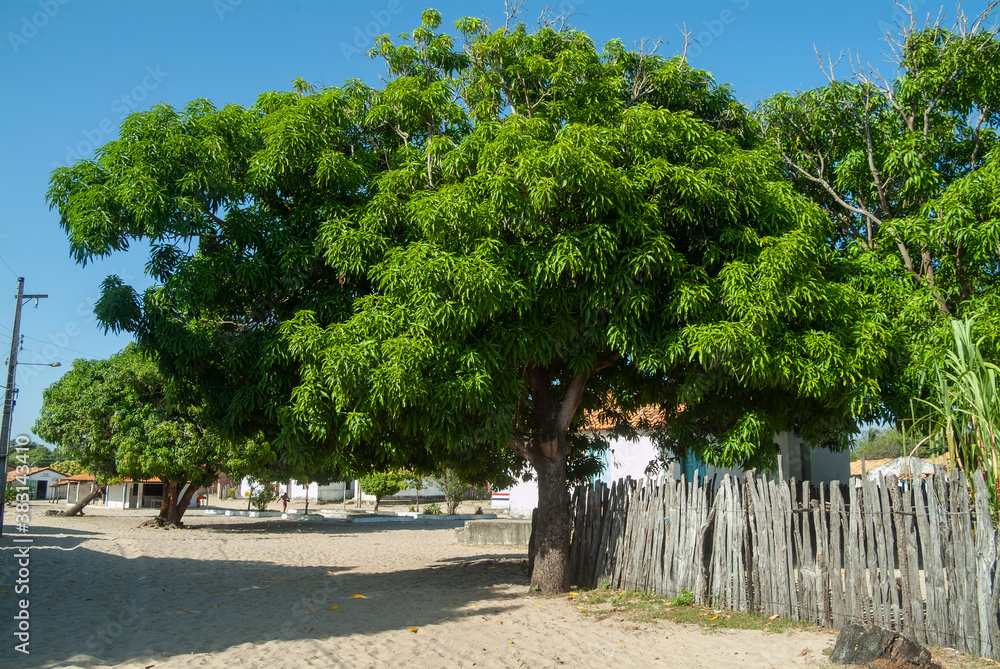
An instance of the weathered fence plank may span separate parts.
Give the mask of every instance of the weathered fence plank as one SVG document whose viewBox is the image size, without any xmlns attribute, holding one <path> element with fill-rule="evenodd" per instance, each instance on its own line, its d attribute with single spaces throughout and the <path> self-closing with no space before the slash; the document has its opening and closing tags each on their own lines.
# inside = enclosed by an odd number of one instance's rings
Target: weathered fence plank
<svg viewBox="0 0 1000 669">
<path fill-rule="evenodd" d="M 850 487 L 846 502 L 839 486 L 818 485 L 818 501 L 812 498 L 808 481 L 797 485 L 748 475 L 741 481 L 730 476 L 709 480 L 622 481 L 578 488 L 571 497 L 572 529 L 570 563 L 574 581 L 582 585 L 639 589 L 674 596 L 688 589 L 698 601 L 733 610 L 777 614 L 839 628 L 848 622 L 875 623 L 903 631 L 924 643 L 950 646 L 965 652 L 1000 659 L 1000 535 L 991 516 L 985 480 L 978 472 L 968 482 L 961 472 L 939 470 L 929 480 L 913 480 L 905 490 L 894 477 Z"/>
</svg>

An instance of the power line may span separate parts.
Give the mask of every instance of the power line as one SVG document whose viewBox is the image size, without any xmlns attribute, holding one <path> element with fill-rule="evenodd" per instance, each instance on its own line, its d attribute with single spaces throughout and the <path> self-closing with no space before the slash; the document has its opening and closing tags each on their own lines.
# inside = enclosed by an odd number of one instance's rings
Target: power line
<svg viewBox="0 0 1000 669">
<path fill-rule="evenodd" d="M 4 262 L 3 263 L 15 277 L 16 278 L 20 278 L 19 276 L 7 262 L 1 255 L 0 257 L 0 261 Z"/>
<path fill-rule="evenodd" d="M 37 354 L 46 358 L 51 358 L 65 362 L 73 363 L 74 361 L 54 355 L 50 355 L 42 353 L 42 352 L 27 348 L 24 348 L 22 345 L 21 350 Z"/>
<path fill-rule="evenodd" d="M 61 350 L 73 352 L 95 359 L 99 356 L 64 346 L 56 346 Z M 22 335 L 23 338 L 45 344 L 57 345 L 50 341 L 43 340 L 26 335 Z M 10 329 L 0 323 L 0 329 L 7 333 L 11 333 Z"/>
</svg>

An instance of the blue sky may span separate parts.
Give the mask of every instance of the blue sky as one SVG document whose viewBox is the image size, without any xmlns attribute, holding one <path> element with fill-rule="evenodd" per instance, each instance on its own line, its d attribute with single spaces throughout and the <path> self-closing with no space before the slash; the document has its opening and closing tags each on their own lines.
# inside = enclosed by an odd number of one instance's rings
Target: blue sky
<svg viewBox="0 0 1000 669">
<path fill-rule="evenodd" d="M 50 298 L 25 306 L 20 329 L 25 338 L 19 362 L 61 362 L 64 367 L 19 366 L 12 435 L 28 434 L 41 408 L 42 391 L 81 357 L 103 358 L 121 349 L 130 339 L 103 333 L 91 312 L 104 276 L 118 274 L 140 290 L 149 283 L 143 275 L 144 255 L 138 250 L 82 267 L 73 261 L 56 213 L 47 209 L 45 194 L 52 168 L 93 156 L 94 148 L 115 138 L 123 115 L 163 102 L 179 107 L 196 98 L 207 98 L 217 105 L 251 105 L 262 91 L 291 89 L 290 81 L 299 76 L 318 86 L 339 84 L 349 77 L 376 83 L 384 68 L 362 55 L 377 33 L 397 34 L 415 27 L 426 4 L 412 0 L 292 0 L 2 0 L 0 10 L 0 124 L 0 350 L 9 350 L 17 276 L 24 276 L 26 293 L 47 293 Z M 712 71 L 718 81 L 732 84 L 739 99 L 750 105 L 774 92 L 810 89 L 826 83 L 813 53 L 851 50 L 885 68 L 881 35 L 900 15 L 891 0 L 843 0 L 836 2 L 757 0 L 665 1 L 549 0 L 556 10 L 572 10 L 572 22 L 600 43 L 618 37 L 628 45 L 645 37 L 665 39 L 662 54 L 673 55 L 683 45 L 678 26 L 685 23 L 699 42 L 688 52 L 692 65 Z M 430 4 L 442 12 L 446 27 L 462 16 L 484 15 L 496 21 L 503 17 L 503 0 L 448 1 Z M 525 1 L 523 19 L 532 25 L 546 3 Z M 920 12 L 937 12 L 937 2 L 913 0 Z M 965 3 L 970 14 L 980 10 L 984 2 Z"/>
</svg>

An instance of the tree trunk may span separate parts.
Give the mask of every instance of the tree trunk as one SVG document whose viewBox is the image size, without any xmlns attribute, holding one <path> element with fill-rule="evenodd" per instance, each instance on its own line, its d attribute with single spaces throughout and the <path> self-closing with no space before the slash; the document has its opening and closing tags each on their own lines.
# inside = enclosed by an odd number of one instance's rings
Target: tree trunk
<svg viewBox="0 0 1000 669">
<path fill-rule="evenodd" d="M 569 561 L 571 518 L 569 505 L 570 499 L 567 482 L 566 449 L 559 449 L 560 453 L 555 458 L 545 457 L 537 458 L 533 464 L 538 478 L 538 504 L 535 516 L 536 524 L 533 534 L 534 546 L 534 557 L 531 575 L 531 589 L 541 594 L 554 594 L 568 591 L 570 586 Z"/>
<path fill-rule="evenodd" d="M 375 498 L 375 502 L 373 510 L 373 512 L 377 512 L 379 507 L 379 504 L 382 498 L 382 495 L 376 493 Z"/>
<path fill-rule="evenodd" d="M 68 509 L 59 513 L 58 515 L 67 516 L 74 516 L 82 513 L 82 510 L 92 501 L 103 494 L 106 488 L 105 486 L 99 486 L 76 504 Z"/>
<path fill-rule="evenodd" d="M 141 527 L 171 528 L 179 529 L 184 527 L 182 519 L 196 490 L 196 486 L 188 484 L 182 495 L 180 491 L 184 489 L 185 483 L 163 482 L 163 498 L 161 502 L 160 512 L 158 516 L 141 524 Z"/>
</svg>

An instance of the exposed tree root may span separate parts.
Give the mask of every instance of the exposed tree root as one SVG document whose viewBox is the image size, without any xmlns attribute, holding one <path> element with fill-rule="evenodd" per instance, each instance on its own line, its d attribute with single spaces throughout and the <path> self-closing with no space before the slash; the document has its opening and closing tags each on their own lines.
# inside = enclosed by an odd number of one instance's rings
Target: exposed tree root
<svg viewBox="0 0 1000 669">
<path fill-rule="evenodd" d="M 172 521 L 159 517 L 155 517 L 142 523 L 139 527 L 148 527 L 160 529 L 184 529 L 184 524 L 180 521 Z"/>
</svg>

